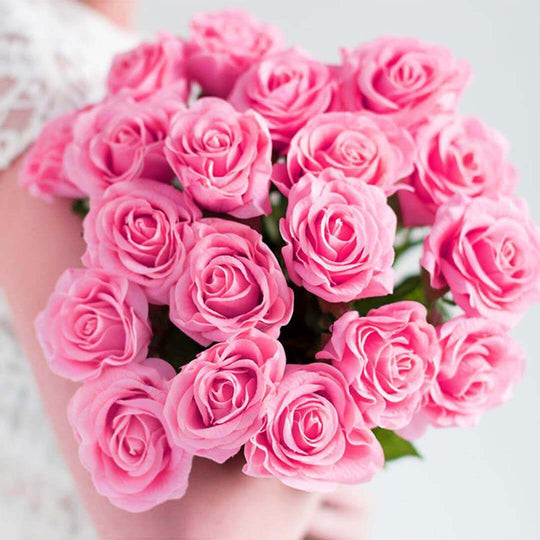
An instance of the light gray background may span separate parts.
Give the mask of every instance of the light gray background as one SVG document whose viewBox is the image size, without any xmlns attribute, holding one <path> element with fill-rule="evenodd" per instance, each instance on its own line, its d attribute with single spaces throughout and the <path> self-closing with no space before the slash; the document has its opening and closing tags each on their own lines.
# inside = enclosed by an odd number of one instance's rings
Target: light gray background
<svg viewBox="0 0 540 540">
<path fill-rule="evenodd" d="M 197 12 L 235 6 L 252 12 L 259 18 L 276 24 L 283 30 L 290 44 L 300 45 L 325 62 L 337 61 L 339 46 L 352 46 L 384 34 L 408 35 L 441 43 L 472 63 L 474 78 L 461 103 L 462 112 L 477 115 L 504 133 L 512 144 L 511 156 L 521 175 L 520 195 L 528 199 L 535 222 L 540 223 L 540 137 L 540 0 L 521 1 L 405 0 L 347 0 L 259 0 L 228 2 L 224 0 L 143 0 L 137 17 L 138 29 L 145 34 L 164 28 L 185 35 L 189 18 Z M 530 311 L 514 333 L 528 353 L 528 370 L 512 401 L 487 414 L 479 426 L 471 429 L 432 430 L 418 443 L 425 461 L 403 460 L 388 467 L 370 486 L 375 500 L 373 534 L 374 540 L 457 540 L 529 540 L 540 538 L 540 378 L 539 339 L 540 305 Z"/>
</svg>

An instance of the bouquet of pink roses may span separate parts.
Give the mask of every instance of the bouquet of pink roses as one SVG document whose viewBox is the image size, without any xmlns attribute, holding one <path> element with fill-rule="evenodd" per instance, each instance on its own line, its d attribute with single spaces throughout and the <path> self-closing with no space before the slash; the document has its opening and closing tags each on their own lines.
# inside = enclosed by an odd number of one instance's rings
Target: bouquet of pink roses
<svg viewBox="0 0 540 540">
<path fill-rule="evenodd" d="M 442 47 L 407 38 L 382 38 L 342 52 L 341 65 L 327 66 L 298 48 L 286 48 L 280 31 L 238 11 L 196 15 L 187 42 L 166 33 L 113 59 L 104 100 L 55 119 L 47 126 L 27 157 L 20 181 L 36 195 L 73 197 L 73 209 L 84 216 L 85 268 L 66 270 L 35 325 L 47 360 L 55 373 L 81 383 L 67 411 L 80 447 L 80 459 L 91 474 L 97 490 L 122 509 L 139 512 L 185 494 L 193 455 L 221 463 L 243 450 L 246 475 L 277 478 L 296 489 L 321 490 L 370 480 L 388 460 L 417 453 L 410 441 L 431 427 L 475 425 L 483 412 L 507 399 L 524 369 L 524 353 L 507 332 L 540 296 L 540 235 L 523 201 L 512 197 L 517 180 L 502 136 L 474 117 L 460 116 L 455 107 L 470 78 L 470 67 Z M 403 276 L 403 255 L 413 256 L 424 246 L 418 271 Z"/>
</svg>

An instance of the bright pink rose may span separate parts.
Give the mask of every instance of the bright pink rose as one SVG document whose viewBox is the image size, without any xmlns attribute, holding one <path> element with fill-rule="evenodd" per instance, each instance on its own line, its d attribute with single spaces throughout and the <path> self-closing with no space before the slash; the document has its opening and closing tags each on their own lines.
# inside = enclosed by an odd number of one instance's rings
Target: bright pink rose
<svg viewBox="0 0 540 540">
<path fill-rule="evenodd" d="M 277 394 L 269 403 L 265 427 L 245 444 L 246 464 L 243 469 L 244 474 L 257 477 L 274 476 L 291 487 L 308 491 L 330 491 L 338 484 L 354 484 L 371 480 L 372 476 L 382 468 L 384 461 L 382 448 L 370 430 L 365 426 L 350 394 L 344 377 L 336 368 L 322 363 L 314 363 L 303 366 L 289 364 L 286 368 L 285 376 L 278 386 Z"/>
<path fill-rule="evenodd" d="M 318 174 L 329 167 L 341 170 L 345 175 L 367 184 L 377 185 L 390 194 L 395 188 L 395 184 L 413 171 L 413 163 L 415 156 L 415 149 L 412 138 L 406 130 L 398 127 L 389 119 L 364 112 L 353 113 L 341 112 L 329 112 L 314 117 L 294 136 L 287 154 L 287 165 L 281 163 L 275 164 L 273 181 L 283 194 L 287 196 L 291 187 L 306 173 Z"/>
<path fill-rule="evenodd" d="M 78 115 L 73 128 L 73 140 L 67 147 L 65 159 L 66 172 L 70 180 L 87 195 L 100 196 L 106 188 L 112 184 L 144 178 L 166 182 L 171 181 L 174 175 L 165 157 L 164 150 L 164 142 L 167 134 L 169 119 L 168 111 L 154 103 L 137 102 L 125 95 L 120 95 L 93 107 Z"/>
<path fill-rule="evenodd" d="M 513 386 L 522 377 L 525 365 L 525 355 L 518 343 L 505 332 L 503 327 L 487 319 L 459 317 L 444 324 L 439 328 L 439 336 L 442 349 L 442 358 L 439 372 L 428 396 L 424 411 L 431 424 L 439 427 L 475 425 L 485 411 L 502 403 L 510 398 Z"/>
<path fill-rule="evenodd" d="M 373 309 L 363 318 L 355 311 L 348 311 L 332 325 L 332 337 L 323 350 L 316 355 L 317 359 L 330 359 L 333 365 L 341 371 L 350 385 L 351 392 L 368 426 L 373 427 L 379 426 L 388 429 L 399 429 L 409 424 L 436 376 L 440 358 L 440 350 L 435 328 L 426 322 L 426 309 L 420 303 L 404 301 Z"/>
<path fill-rule="evenodd" d="M 497 321 L 508 327 L 515 326 L 528 307 L 540 299 L 540 231 L 531 219 L 525 201 L 506 197 L 492 199 L 481 197 L 471 200 L 455 197 L 438 210 L 432 230 L 425 240 L 421 264 L 431 275 L 431 285 L 438 290 L 448 286 L 456 303 L 470 316 L 480 316 Z"/>
<path fill-rule="evenodd" d="M 84 195 L 80 188 L 67 177 L 64 167 L 64 154 L 67 146 L 73 139 L 73 125 L 79 113 L 77 110 L 58 117 L 46 124 L 25 158 L 20 174 L 20 185 L 28 190 L 32 195 L 48 199 L 52 196 L 75 198 L 83 197 Z"/>
<path fill-rule="evenodd" d="M 186 334 L 203 345 L 225 340 L 241 331 L 256 328 L 275 338 L 279 336 L 280 328 L 289 322 L 293 308 L 293 294 L 272 251 L 265 245 L 260 234 L 246 225 L 217 218 L 206 218 L 192 226 L 195 237 L 190 244 L 188 256 L 184 271 L 170 295 L 170 317 L 172 322 Z"/>
<path fill-rule="evenodd" d="M 36 319 L 37 335 L 50 367 L 55 373 L 73 380 L 81 380 L 98 376 L 106 366 L 121 366 L 131 363 L 145 360 L 152 334 L 148 318 L 148 302 L 142 289 L 121 276 L 112 276 L 101 270 L 72 269 L 64 272 L 60 278 L 46 308 Z"/>
<path fill-rule="evenodd" d="M 85 383 L 74 395 L 68 407 L 68 417 L 80 445 L 79 454 L 83 466 L 90 472 L 97 491 L 108 498 L 117 507 L 132 512 L 142 512 L 170 499 L 177 499 L 183 496 L 187 488 L 192 456 L 173 444 L 165 428 L 163 412 L 169 380 L 174 374 L 174 369 L 164 361 L 157 359 L 149 359 L 143 364 L 132 364 L 127 367 L 106 369 L 99 378 Z"/>
<path fill-rule="evenodd" d="M 465 61 L 457 61 L 447 49 L 441 46 L 422 42 L 414 38 L 398 37 L 383 37 L 358 47 L 356 50 L 343 50 L 342 55 L 342 65 L 338 98 L 341 107 L 346 110 L 359 110 L 366 109 L 378 114 L 388 115 L 401 125 L 408 127 L 414 126 L 431 114 L 452 109 L 463 92 L 470 78 L 470 67 Z"/>
<path fill-rule="evenodd" d="M 222 463 L 237 453 L 246 441 L 261 428 L 268 398 L 274 396 L 276 383 L 283 377 L 286 361 L 284 349 L 277 340 L 257 330 L 252 329 L 241 333 L 225 342 L 217 344 L 198 355 L 196 359 L 184 366 L 179 374 L 173 379 L 164 410 L 165 417 L 175 443 L 191 453 Z"/>
<path fill-rule="evenodd" d="M 272 146 L 268 130 L 262 118 L 252 111 L 238 113 L 228 102 L 215 98 L 204 98 L 199 100 L 189 109 L 178 113 L 171 122 L 165 150 L 167 158 L 183 187 L 201 207 L 216 212 L 225 212 L 242 219 L 270 213 L 269 189 L 272 166 L 271 161 Z"/>
<path fill-rule="evenodd" d="M 286 217 L 280 221 L 280 231 L 287 245 L 281 250 L 290 277 L 293 282 L 329 302 L 348 302 L 355 299 L 385 295 L 392 292 L 394 275 L 392 267 L 394 256 L 393 244 L 396 230 L 396 216 L 387 204 L 384 192 L 378 187 L 357 182 L 355 178 L 346 178 L 340 170 L 328 169 L 316 176 L 307 173 L 290 191 Z"/>
<path fill-rule="evenodd" d="M 327 110 L 332 98 L 332 79 L 329 68 L 298 49 L 293 48 L 266 57 L 251 68 L 238 79 L 228 99 L 239 111 L 252 109 L 261 114 L 268 124 L 274 145 L 280 149 L 286 148 L 293 136 L 312 117 Z"/>
<path fill-rule="evenodd" d="M 403 190 L 399 192 L 400 207 L 405 226 L 432 225 L 438 207 L 457 194 L 469 197 L 505 195 L 511 195 L 517 183 L 517 176 L 514 167 L 507 161 L 508 145 L 502 135 L 486 126 L 477 118 L 452 115 L 442 115 L 434 118 L 419 128 L 415 135 L 418 154 L 415 171 L 407 181 L 414 191 Z"/>
<path fill-rule="evenodd" d="M 182 273 L 186 254 L 185 245 L 192 236 L 189 224 L 195 220 L 201 218 L 201 214 L 190 198 L 173 187 L 149 180 L 117 184 L 110 187 L 102 198 L 92 201 L 91 209 L 84 221 L 84 237 L 87 244 L 87 250 L 83 257 L 83 263 L 90 267 L 100 267 L 125 277 L 143 287 L 150 301 L 156 304 L 166 304 L 168 300 L 169 290 Z"/>
<path fill-rule="evenodd" d="M 285 39 L 279 29 L 271 25 L 260 22 L 251 15 L 238 10 L 225 10 L 220 12 L 198 14 L 190 21 L 190 38 L 187 44 L 187 67 L 189 75 L 200 84 L 207 95 L 226 97 L 239 76 L 265 55 L 284 48 Z"/>
<path fill-rule="evenodd" d="M 156 37 L 155 41 L 142 43 L 133 49 L 115 56 L 110 69 L 107 80 L 107 89 L 112 95 L 124 90 L 136 96 L 143 96 L 151 94 L 164 88 L 175 88 L 175 92 L 182 97 L 185 103 L 189 94 L 189 85 L 186 70 L 186 55 L 185 44 L 181 39 L 165 33 L 161 33 Z"/>
</svg>

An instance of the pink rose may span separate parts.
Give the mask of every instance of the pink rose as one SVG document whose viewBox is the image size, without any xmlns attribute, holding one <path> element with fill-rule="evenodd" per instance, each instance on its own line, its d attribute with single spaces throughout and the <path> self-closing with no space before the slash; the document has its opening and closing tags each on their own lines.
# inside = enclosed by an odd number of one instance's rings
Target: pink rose
<svg viewBox="0 0 540 540">
<path fill-rule="evenodd" d="M 223 97 L 228 95 L 238 77 L 265 55 L 284 48 L 285 39 L 279 29 L 273 26 L 260 22 L 251 15 L 238 10 L 225 10 L 220 12 L 199 14 L 194 16 L 190 23 L 190 39 L 187 45 L 187 67 L 189 75 L 201 85 L 205 94 Z"/>
<path fill-rule="evenodd" d="M 240 111 L 252 109 L 259 113 L 267 122 L 273 142 L 278 149 L 286 148 L 293 136 L 312 117 L 327 110 L 331 102 L 333 84 L 329 68 L 298 49 L 293 48 L 282 52 L 275 53 L 266 57 L 252 67 L 238 79 L 229 97 L 229 101 Z"/>
<path fill-rule="evenodd" d="M 515 325 L 528 307 L 540 299 L 540 231 L 531 219 L 525 201 L 506 197 L 491 199 L 480 197 L 470 201 L 456 196 L 438 210 L 432 230 L 425 240 L 421 264 L 431 275 L 431 285 L 438 290 L 448 286 L 456 303 L 470 316 L 480 316 L 497 321 L 508 327 Z"/>
<path fill-rule="evenodd" d="M 465 61 L 457 61 L 447 49 L 441 46 L 422 42 L 414 38 L 398 37 L 383 37 L 358 47 L 356 50 L 343 50 L 342 55 L 342 65 L 338 95 L 340 106 L 346 110 L 359 110 L 366 109 L 375 113 L 387 115 L 404 127 L 413 127 L 431 114 L 452 109 L 463 92 L 470 78 L 470 66 Z"/>
<path fill-rule="evenodd" d="M 414 191 L 400 190 L 399 197 L 401 211 L 405 226 L 432 225 L 438 207 L 457 194 L 469 197 L 505 195 L 511 195 L 517 183 L 517 176 L 514 167 L 507 161 L 508 145 L 505 139 L 497 132 L 486 127 L 480 120 L 473 117 L 462 117 L 454 115 L 442 115 L 434 118 L 419 128 L 415 135 L 418 154 L 415 171 L 407 181 Z"/>
<path fill-rule="evenodd" d="M 164 142 L 168 131 L 169 115 L 167 111 L 156 103 L 137 102 L 125 95 L 120 95 L 93 107 L 77 116 L 73 129 L 73 140 L 67 147 L 65 161 L 67 176 L 86 194 L 92 196 L 100 196 L 107 187 L 112 184 L 144 178 L 167 182 L 171 181 L 174 175 L 164 155 Z"/>
<path fill-rule="evenodd" d="M 148 318 L 148 305 L 145 294 L 138 286 L 119 276 L 112 276 L 101 270 L 72 269 L 64 272 L 60 278 L 45 310 L 40 313 L 36 320 L 37 335 L 50 367 L 57 374 L 73 380 L 81 380 L 98 376 L 106 366 L 120 366 L 145 360 L 152 334 Z"/>
<path fill-rule="evenodd" d="M 242 219 L 270 213 L 269 189 L 272 165 L 271 160 L 272 146 L 268 130 L 260 116 L 253 112 L 239 113 L 227 102 L 216 98 L 204 98 L 199 100 L 189 109 L 178 113 L 171 122 L 165 152 L 169 162 L 184 188 L 201 207 L 216 212 L 225 212 Z"/>
<path fill-rule="evenodd" d="M 370 430 L 365 426 L 350 394 L 345 379 L 336 368 L 322 363 L 313 363 L 304 366 L 287 364 L 285 376 L 278 386 L 277 394 L 269 403 L 264 428 L 250 439 L 245 446 L 246 464 L 243 469 L 244 474 L 257 477 L 274 476 L 291 487 L 308 491 L 330 491 L 338 484 L 352 484 L 369 481 L 383 466 L 384 460 L 382 448 Z"/>
<path fill-rule="evenodd" d="M 426 322 L 426 308 L 417 302 L 402 301 L 373 309 L 364 317 L 360 317 L 356 311 L 348 311 L 333 324 L 331 339 L 322 351 L 317 354 L 317 359 L 329 359 L 344 375 L 350 386 L 351 392 L 368 426 L 373 427 L 379 426 L 388 429 L 399 429 L 409 424 L 436 376 L 440 358 L 440 350 L 435 329 Z"/>
<path fill-rule="evenodd" d="M 73 125 L 80 112 L 76 111 L 65 114 L 54 119 L 46 124 L 25 158 L 20 174 L 20 185 L 29 190 L 32 195 L 48 199 L 52 196 L 75 198 L 83 197 L 84 193 L 67 177 L 64 167 L 64 154 L 67 146 L 73 139 Z"/>
<path fill-rule="evenodd" d="M 340 170 L 326 169 L 316 177 L 308 173 L 296 183 L 290 191 L 286 217 L 280 221 L 280 232 L 287 245 L 281 250 L 291 281 L 329 302 L 348 302 L 355 299 L 385 295 L 393 290 L 393 272 L 392 265 L 394 257 L 393 243 L 396 229 L 396 216 L 387 204 L 384 192 L 378 187 L 357 182 L 355 178 L 346 178 Z"/>
<path fill-rule="evenodd" d="M 185 245 L 192 235 L 189 224 L 201 217 L 201 213 L 187 196 L 171 186 L 147 180 L 116 184 L 110 187 L 102 198 L 92 201 L 91 208 L 83 223 L 85 240 L 87 244 L 87 250 L 83 257 L 83 262 L 86 266 L 100 267 L 125 277 L 143 287 L 150 302 L 157 304 L 166 304 L 168 300 L 169 290 L 182 273 L 186 254 Z"/>
<path fill-rule="evenodd" d="M 431 424 L 439 427 L 475 425 L 485 411 L 502 403 L 511 397 L 512 386 L 522 377 L 525 365 L 525 355 L 518 343 L 506 333 L 501 325 L 485 319 L 460 317 L 443 324 L 439 329 L 439 336 L 442 349 L 442 358 L 439 372 L 428 396 L 424 411 Z"/>
<path fill-rule="evenodd" d="M 160 33 L 153 42 L 144 42 L 133 49 L 115 56 L 110 69 L 107 80 L 107 88 L 110 94 L 116 94 L 124 89 L 135 96 L 143 96 L 151 94 L 164 88 L 175 88 L 175 92 L 182 97 L 185 103 L 189 94 L 189 84 L 186 72 L 186 55 L 185 44 L 181 39 L 165 33 Z"/>
<path fill-rule="evenodd" d="M 328 167 L 339 169 L 347 176 L 368 184 L 377 185 L 389 193 L 395 189 L 395 184 L 413 171 L 413 163 L 415 156 L 415 148 L 411 137 L 405 129 L 397 127 L 390 119 L 366 113 L 331 112 L 318 115 L 311 119 L 293 138 L 287 155 L 287 164 L 275 164 L 273 181 L 283 194 L 287 196 L 291 187 L 306 173 L 318 174 Z"/>
<path fill-rule="evenodd" d="M 174 374 L 174 368 L 160 359 L 148 359 L 145 364 L 132 364 L 126 367 L 108 369 L 97 379 L 87 382 L 77 390 L 68 407 L 68 417 L 80 445 L 79 454 L 83 466 L 90 472 L 97 491 L 108 498 L 117 507 L 132 512 L 142 512 L 170 499 L 177 499 L 183 496 L 187 488 L 192 456 L 172 443 L 164 425 L 163 409 L 167 393 L 168 381 Z"/>
<path fill-rule="evenodd" d="M 268 399 L 275 393 L 275 386 L 283 376 L 286 360 L 282 345 L 275 339 L 257 330 L 253 329 L 240 333 L 226 342 L 217 344 L 198 355 L 195 360 L 184 366 L 181 371 L 173 380 L 166 403 L 164 413 L 175 443 L 191 453 L 222 463 L 237 453 L 245 442 L 261 428 Z"/>
<path fill-rule="evenodd" d="M 217 218 L 206 218 L 193 225 L 194 237 L 191 243 L 185 268 L 176 285 L 170 291 L 170 320 L 186 334 L 199 343 L 206 346 L 215 341 L 223 341 L 241 331 L 256 328 L 275 338 L 279 336 L 280 328 L 289 322 L 293 308 L 293 294 L 272 251 L 265 245 L 260 234 L 246 225 Z"/>
</svg>

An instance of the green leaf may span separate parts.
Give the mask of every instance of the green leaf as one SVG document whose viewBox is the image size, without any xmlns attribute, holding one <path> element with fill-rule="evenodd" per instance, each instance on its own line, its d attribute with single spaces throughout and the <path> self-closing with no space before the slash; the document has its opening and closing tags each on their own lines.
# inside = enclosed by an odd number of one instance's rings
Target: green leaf
<svg viewBox="0 0 540 540">
<path fill-rule="evenodd" d="M 405 300 L 413 300 L 425 304 L 425 300 L 421 277 L 420 275 L 414 275 L 406 278 L 394 288 L 394 293 L 385 296 L 368 298 L 355 301 L 352 304 L 353 308 L 358 311 L 361 316 L 365 316 L 371 309 L 377 308 L 387 304 Z"/>
<path fill-rule="evenodd" d="M 422 458 L 420 454 L 416 449 L 412 443 L 402 438 L 393 431 L 377 427 L 372 430 L 375 436 L 381 445 L 383 449 L 386 463 L 387 462 L 407 456 Z"/>
<path fill-rule="evenodd" d="M 72 211 L 77 215 L 83 218 L 86 216 L 90 209 L 89 204 L 89 199 L 85 198 L 80 198 L 73 201 L 72 206 Z"/>
</svg>

